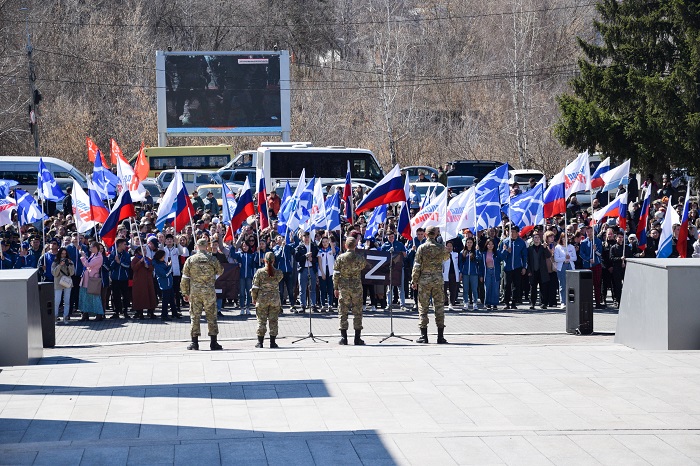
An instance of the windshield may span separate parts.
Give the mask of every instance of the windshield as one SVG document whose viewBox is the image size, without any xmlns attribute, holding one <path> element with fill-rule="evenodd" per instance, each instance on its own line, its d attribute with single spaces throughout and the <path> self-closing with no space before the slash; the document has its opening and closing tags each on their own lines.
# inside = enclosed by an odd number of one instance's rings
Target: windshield
<svg viewBox="0 0 700 466">
<path fill-rule="evenodd" d="M 422 184 L 418 183 L 420 184 L 416 184 L 416 192 L 420 193 L 421 196 L 424 196 L 428 191 L 430 189 L 431 194 L 438 195 L 444 191 L 445 187 L 441 184 L 436 185 Z"/>
</svg>

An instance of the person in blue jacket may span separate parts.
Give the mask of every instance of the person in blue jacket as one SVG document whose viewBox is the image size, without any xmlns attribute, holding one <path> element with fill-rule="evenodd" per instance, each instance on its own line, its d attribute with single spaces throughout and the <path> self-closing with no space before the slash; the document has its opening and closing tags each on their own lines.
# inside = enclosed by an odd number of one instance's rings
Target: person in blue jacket
<svg viewBox="0 0 700 466">
<path fill-rule="evenodd" d="M 251 290 L 252 286 L 252 279 L 257 268 L 257 264 L 255 254 L 250 251 L 247 243 L 243 242 L 238 252 L 231 254 L 234 261 L 240 268 L 240 288 L 239 295 L 240 315 L 249 315 L 252 304 Z"/>
<path fill-rule="evenodd" d="M 285 243 L 285 237 L 279 234 L 276 238 L 276 244 L 273 250 L 276 260 L 275 264 L 277 269 L 283 272 L 283 280 L 279 283 L 280 303 L 285 304 L 284 293 L 285 286 L 286 287 L 292 311 L 296 310 L 294 292 L 295 285 L 294 274 L 294 259 L 295 249 L 290 245 Z"/>
<path fill-rule="evenodd" d="M 602 303 L 601 283 L 602 279 L 602 260 L 603 246 L 602 242 L 598 237 L 594 236 L 594 232 L 592 226 L 585 226 L 585 232 L 588 237 L 580 243 L 579 254 L 582 260 L 582 266 L 592 271 L 595 302 L 596 308 L 600 309 L 605 307 Z"/>
<path fill-rule="evenodd" d="M 522 280 L 526 273 L 527 261 L 527 245 L 524 240 L 519 237 L 519 228 L 515 225 L 510 225 L 510 237 L 503 240 L 498 248 L 503 262 L 503 269 L 505 273 L 505 284 L 504 295 L 505 309 L 517 309 L 517 304 L 522 302 Z"/>
<path fill-rule="evenodd" d="M 485 296 L 484 303 L 487 310 L 496 310 L 498 305 L 501 274 L 501 264 L 502 256 L 496 248 L 494 240 L 488 237 L 485 244 L 485 250 L 481 252 L 480 267 L 480 280 L 484 283 L 485 289 Z"/>
<path fill-rule="evenodd" d="M 159 250 L 155 252 L 153 259 L 154 271 L 158 285 L 162 293 L 161 316 L 161 320 L 170 320 L 169 313 L 172 312 L 172 317 L 176 317 L 175 300 L 175 296 L 173 286 L 173 280 L 172 265 L 165 262 L 165 250 Z"/>
<path fill-rule="evenodd" d="M 16 255 L 10 251 L 10 240 L 2 240 L 0 243 L 1 250 L 0 253 L 0 270 L 12 269 L 15 268 L 16 259 Z"/>
<path fill-rule="evenodd" d="M 36 268 L 37 266 L 36 259 L 35 255 L 29 254 L 29 242 L 24 242 L 21 246 L 20 252 L 15 262 L 15 269 L 30 268 Z"/>
<path fill-rule="evenodd" d="M 460 263 L 460 273 L 462 278 L 463 288 L 463 310 L 468 310 L 470 300 L 473 304 L 473 310 L 479 310 L 478 299 L 478 287 L 479 277 L 484 275 L 480 270 L 481 266 L 481 254 L 476 247 L 474 237 L 470 237 L 465 240 L 465 247 L 459 255 Z"/>
</svg>

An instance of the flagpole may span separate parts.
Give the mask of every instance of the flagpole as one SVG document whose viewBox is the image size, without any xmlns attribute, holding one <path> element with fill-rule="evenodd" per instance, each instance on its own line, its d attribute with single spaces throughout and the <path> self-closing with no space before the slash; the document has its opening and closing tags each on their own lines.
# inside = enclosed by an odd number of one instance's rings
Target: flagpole
<svg viewBox="0 0 700 466">
<path fill-rule="evenodd" d="M 43 240 L 42 241 L 42 255 L 45 251 L 46 245 L 46 237 L 44 221 L 45 212 L 44 207 L 44 202 L 43 193 L 40 193 L 40 195 L 42 214 L 41 222 L 42 236 Z"/>
</svg>

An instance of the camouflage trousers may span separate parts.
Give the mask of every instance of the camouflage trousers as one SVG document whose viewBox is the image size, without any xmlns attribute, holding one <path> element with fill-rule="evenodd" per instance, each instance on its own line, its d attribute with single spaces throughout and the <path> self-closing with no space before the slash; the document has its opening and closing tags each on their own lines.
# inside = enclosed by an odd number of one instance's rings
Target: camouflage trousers
<svg viewBox="0 0 700 466">
<path fill-rule="evenodd" d="M 444 328 L 444 282 L 440 275 L 439 280 L 421 281 L 418 286 L 418 307 L 420 319 L 419 324 L 419 328 L 427 328 L 429 321 L 428 315 L 431 296 L 434 308 L 435 318 L 437 328 Z"/>
<path fill-rule="evenodd" d="M 208 327 L 208 335 L 213 336 L 218 335 L 219 331 L 218 329 L 217 316 L 216 295 L 213 293 L 201 294 L 193 293 L 189 295 L 190 307 L 191 331 L 191 337 L 201 336 L 200 325 L 200 318 L 203 311 L 206 316 Z"/>
<path fill-rule="evenodd" d="M 356 330 L 362 330 L 362 313 L 363 297 L 362 288 L 361 286 L 354 290 L 340 290 L 338 302 L 338 310 L 340 323 L 339 330 L 347 330 L 349 326 L 348 323 L 348 313 L 351 311 L 353 315 L 353 328 Z"/>
<path fill-rule="evenodd" d="M 256 313 L 258 325 L 257 336 L 265 336 L 267 329 L 267 323 L 269 319 L 270 332 L 269 333 L 271 337 L 276 337 L 278 334 L 278 318 L 281 307 L 279 304 L 262 304 L 257 301 L 256 308 Z"/>
</svg>

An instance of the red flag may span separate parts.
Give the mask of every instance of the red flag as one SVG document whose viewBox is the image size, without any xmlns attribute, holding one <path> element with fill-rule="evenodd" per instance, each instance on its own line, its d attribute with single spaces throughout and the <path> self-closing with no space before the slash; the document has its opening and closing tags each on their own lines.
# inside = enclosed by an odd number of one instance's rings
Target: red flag
<svg viewBox="0 0 700 466">
<path fill-rule="evenodd" d="M 95 160 L 96 154 L 99 150 L 98 146 L 94 142 L 90 137 L 87 137 L 86 140 L 88 156 L 89 161 L 94 164 Z M 102 166 L 106 168 L 109 168 L 107 161 L 100 150 Z"/>
<path fill-rule="evenodd" d="M 142 142 L 137 159 L 134 166 L 134 173 L 139 181 L 143 181 L 148 177 L 148 173 L 150 170 L 150 166 L 146 156 L 145 157 L 144 143 Z"/>
<path fill-rule="evenodd" d="M 231 225 L 228 225 L 224 239 L 223 238 L 224 243 L 232 242 L 233 240 L 233 231 L 231 227 Z"/>
<path fill-rule="evenodd" d="M 267 196 L 264 173 L 264 169 L 261 169 L 258 176 L 257 185 L 257 197 L 259 216 L 260 225 L 259 225 L 261 229 L 266 229 L 269 225 L 268 213 L 267 208 Z"/>
<path fill-rule="evenodd" d="M 124 157 L 122 152 L 116 141 L 114 139 L 110 139 L 111 148 L 110 152 L 111 158 L 111 164 L 116 166 L 118 162 L 118 158 L 120 158 L 128 163 L 127 159 Z"/>
</svg>

